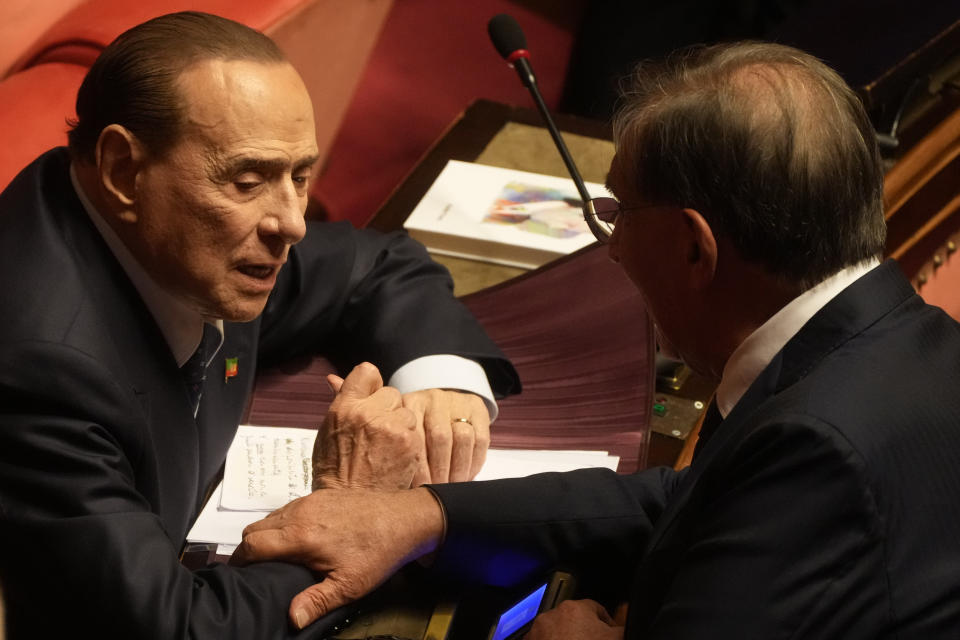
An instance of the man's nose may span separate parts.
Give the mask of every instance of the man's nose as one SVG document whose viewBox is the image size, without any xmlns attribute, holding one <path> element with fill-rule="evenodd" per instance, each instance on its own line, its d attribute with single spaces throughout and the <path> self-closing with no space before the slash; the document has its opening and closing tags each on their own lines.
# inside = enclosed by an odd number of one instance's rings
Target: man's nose
<svg viewBox="0 0 960 640">
<path fill-rule="evenodd" d="M 261 225 L 265 234 L 279 236 L 288 246 L 297 243 L 304 237 L 306 230 L 304 216 L 306 205 L 306 196 L 301 196 L 293 183 L 278 186 L 269 205 L 270 208 L 264 218 Z"/>
</svg>

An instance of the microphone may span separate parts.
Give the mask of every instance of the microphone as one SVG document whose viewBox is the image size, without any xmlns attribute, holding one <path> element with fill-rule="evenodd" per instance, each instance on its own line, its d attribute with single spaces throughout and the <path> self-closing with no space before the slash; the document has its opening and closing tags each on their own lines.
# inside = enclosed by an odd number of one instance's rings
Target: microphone
<svg viewBox="0 0 960 640">
<path fill-rule="evenodd" d="M 520 26 L 514 18 L 506 14 L 499 14 L 490 19 L 488 26 L 488 33 L 494 46 L 498 52 L 517 72 L 522 83 L 532 91 L 538 93 L 535 76 L 529 62 L 529 52 L 526 48 L 526 39 Z"/>
<path fill-rule="evenodd" d="M 488 32 L 494 46 L 500 55 L 516 70 L 521 81 L 530 92 L 544 120 L 548 130 L 584 203 L 591 199 L 578 170 L 549 111 L 537 86 L 536 79 L 529 61 L 530 54 L 526 47 L 526 39 L 520 26 L 514 18 L 506 14 L 499 14 L 490 19 L 488 26 Z M 599 232 L 608 236 L 610 234 L 600 230 L 597 221 L 585 214 L 586 222 L 596 236 Z"/>
</svg>

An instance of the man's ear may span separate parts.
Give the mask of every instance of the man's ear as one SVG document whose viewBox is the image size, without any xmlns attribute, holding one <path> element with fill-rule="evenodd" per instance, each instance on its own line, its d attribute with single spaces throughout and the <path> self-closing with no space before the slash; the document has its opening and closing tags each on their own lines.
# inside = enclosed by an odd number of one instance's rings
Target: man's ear
<svg viewBox="0 0 960 640">
<path fill-rule="evenodd" d="M 694 285 L 698 288 L 703 288 L 712 282 L 715 275 L 718 262 L 718 254 L 716 238 L 708 222 L 699 212 L 693 209 L 683 209 L 683 215 L 690 232 L 690 241 L 687 259 L 689 268 L 694 279 Z"/>
<path fill-rule="evenodd" d="M 137 176 L 143 166 L 144 154 L 143 147 L 134 134 L 121 125 L 112 124 L 103 129 L 99 137 L 95 151 L 98 174 L 105 197 L 110 201 L 111 208 L 118 212 L 121 219 L 130 222 L 135 221 L 136 186 Z"/>
</svg>

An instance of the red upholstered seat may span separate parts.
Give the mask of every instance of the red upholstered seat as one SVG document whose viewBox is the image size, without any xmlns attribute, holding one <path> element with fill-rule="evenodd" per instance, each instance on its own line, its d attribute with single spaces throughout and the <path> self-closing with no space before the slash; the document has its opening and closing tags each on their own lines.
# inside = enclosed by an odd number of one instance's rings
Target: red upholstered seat
<svg viewBox="0 0 960 640">
<path fill-rule="evenodd" d="M 17 59 L 12 68 L 20 70 L 47 63 L 68 63 L 89 67 L 103 49 L 117 36 L 129 28 L 156 16 L 183 10 L 197 10 L 233 19 L 263 32 L 274 39 L 300 73 L 312 97 L 321 165 L 328 152 L 368 56 L 373 47 L 393 0 L 344 1 L 340 0 L 167 0 L 140 2 L 125 0 L 85 0 L 58 20 Z"/>
<path fill-rule="evenodd" d="M 89 67 L 106 45 L 128 28 L 162 14 L 183 10 L 198 10 L 227 17 L 261 30 L 266 30 L 277 25 L 304 4 L 304 0 L 273 0 L 261 2 L 246 2 L 235 0 L 167 0 L 160 2 L 131 2 L 127 0 L 87 0 L 66 13 L 23 53 L 15 64 L 14 71 L 46 62 L 68 62 Z"/>
<path fill-rule="evenodd" d="M 33 0 L 4 0 L 0 9 L 0 78 L 7 76 L 16 62 L 33 43 L 66 13 L 83 0 L 44 0 L 40 2 Z"/>
<path fill-rule="evenodd" d="M 487 34 L 486 24 L 493 15 L 505 12 L 515 16 L 525 32 L 541 92 L 552 110 L 559 103 L 574 38 L 584 0 L 565 0 L 561 2 L 527 2 L 516 0 L 400 0 L 394 4 L 347 112 L 326 167 L 311 189 L 311 195 L 324 205 L 328 219 L 349 220 L 356 226 L 366 225 L 378 209 L 457 116 L 477 98 L 533 107 L 532 99 L 494 49 Z"/>
<path fill-rule="evenodd" d="M 86 68 L 78 65 L 57 63 L 39 65 L 16 74 L 0 82 L 0 140 L 4 141 L 0 148 L 0 189 L 5 188 L 17 173 L 43 152 L 53 147 L 67 144 L 67 119 L 75 116 L 74 108 L 77 91 L 86 72 Z"/>
</svg>

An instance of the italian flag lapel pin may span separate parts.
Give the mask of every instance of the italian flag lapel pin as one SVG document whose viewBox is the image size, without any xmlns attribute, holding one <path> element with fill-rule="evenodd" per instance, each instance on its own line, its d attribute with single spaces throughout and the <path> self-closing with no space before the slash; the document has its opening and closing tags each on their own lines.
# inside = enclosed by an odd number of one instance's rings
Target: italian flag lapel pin
<svg viewBox="0 0 960 640">
<path fill-rule="evenodd" d="M 238 357 L 233 357 L 231 358 L 225 358 L 225 372 L 224 379 L 226 383 L 229 379 L 238 375 Z"/>
</svg>

